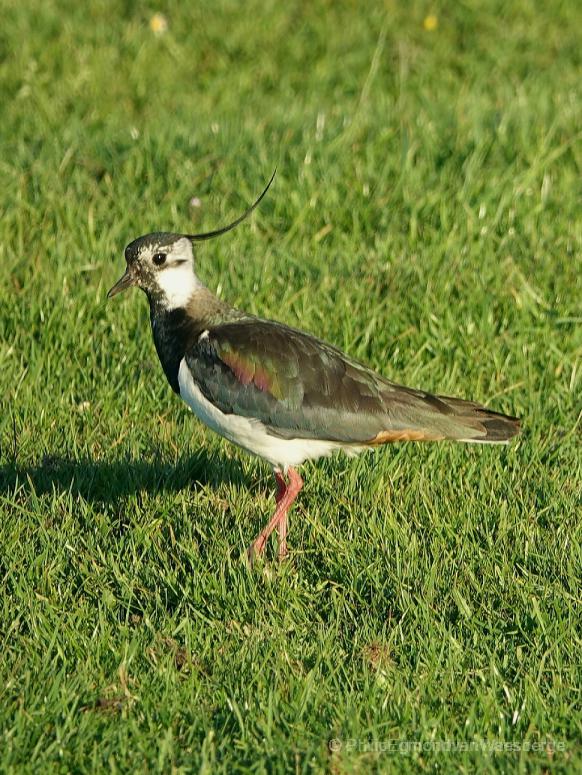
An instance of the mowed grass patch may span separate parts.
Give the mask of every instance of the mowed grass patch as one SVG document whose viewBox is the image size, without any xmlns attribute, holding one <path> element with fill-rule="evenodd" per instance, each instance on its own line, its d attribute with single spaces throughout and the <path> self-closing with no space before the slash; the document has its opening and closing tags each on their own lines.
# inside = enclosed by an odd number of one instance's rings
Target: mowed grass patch
<svg viewBox="0 0 582 775">
<path fill-rule="evenodd" d="M 9 1 L 0 32 L 0 216 L 0 600 L 0 769 L 9 772 L 256 772 L 576 771 L 581 767 L 580 660 L 580 323 L 581 13 L 577 3 L 369 4 L 319 2 L 288 7 L 275 3 L 164 4 L 160 9 L 96 0 L 81 5 L 48 0 L 34 7 Z M 397 445 L 354 460 L 339 458 L 304 467 L 306 485 L 291 516 L 290 561 L 278 567 L 272 546 L 265 565 L 250 571 L 243 560 L 246 547 L 272 513 L 274 486 L 268 470 L 202 428 L 166 384 L 152 344 L 146 300 L 137 292 L 105 303 L 105 293 L 123 271 L 123 247 L 138 235 L 160 229 L 196 232 L 231 221 L 259 192 L 277 164 L 276 183 L 250 222 L 197 251 L 199 274 L 218 294 L 249 311 L 312 331 L 404 384 L 474 399 L 523 418 L 523 435 L 509 448 L 443 445 Z M 168 30 L 157 36 L 150 26 L 154 9 L 166 14 Z"/>
</svg>

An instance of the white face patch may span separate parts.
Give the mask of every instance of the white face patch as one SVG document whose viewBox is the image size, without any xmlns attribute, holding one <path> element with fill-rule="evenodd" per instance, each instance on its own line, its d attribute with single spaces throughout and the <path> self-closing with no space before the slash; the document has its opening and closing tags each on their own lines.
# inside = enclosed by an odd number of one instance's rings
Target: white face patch
<svg viewBox="0 0 582 775">
<path fill-rule="evenodd" d="M 178 240 L 168 248 L 161 247 L 154 252 L 162 252 L 166 254 L 166 260 L 163 265 L 154 269 L 156 283 L 163 294 L 168 308 L 171 309 L 183 307 L 188 303 L 194 293 L 204 287 L 195 274 L 192 247 L 189 239 L 183 238 Z M 154 250 L 149 258 L 151 262 Z"/>
</svg>

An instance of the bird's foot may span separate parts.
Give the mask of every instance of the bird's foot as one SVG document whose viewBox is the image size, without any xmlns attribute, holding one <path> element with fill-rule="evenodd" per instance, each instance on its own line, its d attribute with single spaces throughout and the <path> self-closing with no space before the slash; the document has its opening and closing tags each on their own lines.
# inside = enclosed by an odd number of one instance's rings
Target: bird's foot
<svg viewBox="0 0 582 775">
<path fill-rule="evenodd" d="M 258 558 L 264 555 L 267 539 L 261 535 L 247 548 L 247 559 L 251 567 L 254 565 Z M 279 561 L 285 560 L 288 556 L 287 540 L 279 538 L 278 554 L 277 557 Z"/>
<path fill-rule="evenodd" d="M 264 554 L 267 538 L 261 534 L 256 540 L 251 543 L 247 550 L 247 559 L 250 566 L 253 567 L 258 558 Z"/>
<path fill-rule="evenodd" d="M 252 568 L 259 558 L 262 558 L 264 554 L 266 544 L 266 540 L 259 537 L 247 548 L 247 561 Z M 277 558 L 280 562 L 284 561 L 288 556 L 288 549 L 286 540 L 279 543 Z"/>
<path fill-rule="evenodd" d="M 250 563 L 253 564 L 254 560 L 259 557 L 264 555 L 268 537 L 262 533 L 252 543 L 247 550 L 247 556 Z M 279 536 L 278 557 L 279 561 L 285 559 L 288 555 L 288 550 L 286 536 L 286 514 L 284 518 L 277 526 Z M 283 520 L 285 524 L 283 526 Z"/>
</svg>

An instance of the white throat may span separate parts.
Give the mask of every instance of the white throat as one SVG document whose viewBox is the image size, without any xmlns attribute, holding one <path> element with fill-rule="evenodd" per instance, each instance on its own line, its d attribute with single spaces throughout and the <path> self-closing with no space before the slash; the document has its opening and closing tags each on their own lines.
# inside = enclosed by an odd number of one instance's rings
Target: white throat
<svg viewBox="0 0 582 775">
<path fill-rule="evenodd" d="M 164 296 L 168 308 L 173 309 L 186 306 L 195 292 L 204 287 L 193 271 L 190 261 L 173 266 L 169 266 L 157 275 L 157 283 Z"/>
</svg>

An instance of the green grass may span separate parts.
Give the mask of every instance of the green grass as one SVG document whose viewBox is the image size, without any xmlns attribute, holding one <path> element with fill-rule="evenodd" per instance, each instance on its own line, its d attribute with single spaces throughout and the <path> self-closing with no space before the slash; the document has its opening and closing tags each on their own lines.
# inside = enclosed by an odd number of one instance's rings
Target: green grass
<svg viewBox="0 0 582 775">
<path fill-rule="evenodd" d="M 248 2 L 142 4 L 101 0 L 23 3 L 6 0 L 0 28 L 0 446 L 0 772 L 478 772 L 579 771 L 582 766 L 581 660 L 580 399 L 581 314 L 582 14 L 577 0 L 454 3 Z M 397 445 L 355 461 L 339 458 L 304 467 L 306 486 L 291 517 L 290 561 L 279 568 L 271 546 L 267 565 L 250 571 L 242 560 L 245 547 L 270 515 L 274 487 L 268 469 L 201 428 L 165 383 L 151 340 L 146 300 L 136 292 L 106 304 L 104 295 L 123 270 L 123 247 L 140 234 L 159 229 L 193 231 L 214 228 L 235 217 L 260 190 L 276 163 L 276 183 L 250 223 L 198 250 L 199 272 L 213 290 L 246 309 L 315 332 L 402 383 L 479 400 L 523 418 L 523 436 L 510 449 L 446 445 Z M 148 22 L 156 9 L 168 17 L 168 33 L 155 37 Z M 393 753 L 381 749 L 390 743 L 423 742 L 425 750 Z M 510 742 L 539 751 L 478 751 Z M 429 744 L 450 740 L 458 749 L 441 753 Z M 438 16 L 437 30 L 423 28 L 428 13 Z M 327 746 L 332 737 L 345 741 L 339 752 Z"/>
</svg>

